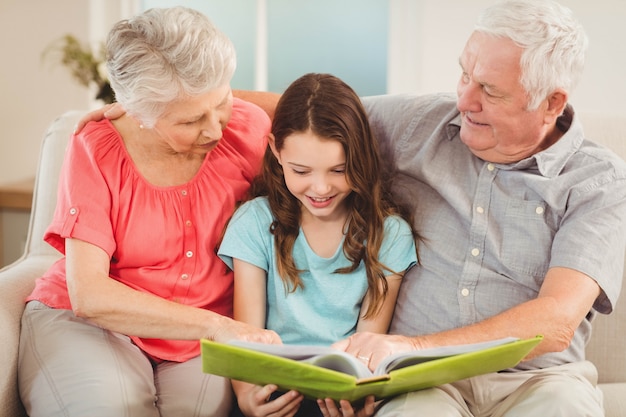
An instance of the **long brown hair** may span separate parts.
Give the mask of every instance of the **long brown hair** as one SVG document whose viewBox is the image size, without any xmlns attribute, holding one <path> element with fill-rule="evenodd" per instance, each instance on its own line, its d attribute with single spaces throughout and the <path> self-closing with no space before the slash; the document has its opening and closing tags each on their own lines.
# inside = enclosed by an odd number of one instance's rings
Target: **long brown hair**
<svg viewBox="0 0 626 417">
<path fill-rule="evenodd" d="M 310 131 L 317 136 L 341 142 L 346 158 L 345 173 L 347 181 L 352 191 L 346 199 L 349 211 L 343 248 L 346 258 L 351 262 L 350 266 L 336 270 L 336 274 L 353 272 L 364 261 L 370 296 L 366 317 L 377 314 L 389 288 L 384 271 L 395 273 L 380 262 L 378 256 L 384 236 L 384 221 L 387 216 L 404 212 L 390 197 L 389 187 L 384 186 L 377 142 L 371 130 L 366 113 L 358 96 L 351 87 L 333 75 L 311 73 L 303 76 L 292 83 L 282 95 L 277 105 L 271 129 L 274 136 L 276 150 L 281 150 L 287 137 L 294 133 Z M 262 173 L 251 189 L 252 196 L 267 196 L 271 210 L 275 219 L 269 228 L 274 237 L 277 267 L 287 291 L 292 292 L 303 285 L 292 255 L 294 244 L 299 233 L 301 218 L 301 202 L 291 194 L 285 183 L 282 166 L 268 147 L 265 154 Z"/>
</svg>

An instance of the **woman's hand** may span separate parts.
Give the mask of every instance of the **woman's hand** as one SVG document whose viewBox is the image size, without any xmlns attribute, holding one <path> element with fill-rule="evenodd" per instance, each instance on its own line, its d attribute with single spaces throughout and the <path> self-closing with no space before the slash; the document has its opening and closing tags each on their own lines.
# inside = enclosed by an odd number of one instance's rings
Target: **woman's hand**
<svg viewBox="0 0 626 417">
<path fill-rule="evenodd" d="M 250 324 L 232 319 L 221 315 L 218 322 L 211 325 L 212 332 L 205 337 L 216 342 L 226 343 L 234 339 L 243 340 L 253 342 L 273 344 L 281 344 L 282 342 L 277 333 L 271 330 L 266 330 Z"/>
<path fill-rule="evenodd" d="M 362 407 L 356 410 L 354 409 L 349 401 L 345 400 L 341 400 L 339 403 L 340 407 L 338 409 L 334 400 L 328 398 L 323 400 L 318 398 L 317 402 L 324 417 L 369 417 L 374 415 L 375 411 L 375 400 L 374 396 L 367 396 Z"/>
<path fill-rule="evenodd" d="M 92 111 L 88 113 L 79 120 L 76 125 L 74 129 L 75 134 L 80 132 L 88 122 L 93 121 L 99 121 L 105 118 L 113 120 L 118 118 L 125 114 L 126 110 L 118 103 L 112 103 L 104 106 L 98 109 Z"/>
<path fill-rule="evenodd" d="M 240 410 L 247 417 L 266 417 L 271 415 L 273 417 L 291 417 L 296 414 L 304 397 L 296 391 L 289 391 L 275 398 L 270 400 L 273 393 L 277 390 L 277 386 L 272 384 L 264 386 L 260 386 L 233 381 L 235 387 L 238 383 L 237 395 L 237 399 Z"/>
</svg>

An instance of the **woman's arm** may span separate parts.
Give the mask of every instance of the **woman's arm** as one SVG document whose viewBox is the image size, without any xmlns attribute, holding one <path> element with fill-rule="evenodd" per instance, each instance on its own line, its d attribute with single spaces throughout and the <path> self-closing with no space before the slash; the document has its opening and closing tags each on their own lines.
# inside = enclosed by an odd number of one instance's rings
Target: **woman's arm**
<svg viewBox="0 0 626 417">
<path fill-rule="evenodd" d="M 97 325 L 115 332 L 147 338 L 194 340 L 205 338 L 222 342 L 226 342 L 232 339 L 240 339 L 268 343 L 276 343 L 280 340 L 275 333 L 246 323 L 238 322 L 214 312 L 177 303 L 146 293 L 135 290 L 109 277 L 109 258 L 105 251 L 95 245 L 76 239 L 69 238 L 65 240 L 66 250 L 67 284 L 72 307 L 76 315 L 89 320 Z"/>
</svg>

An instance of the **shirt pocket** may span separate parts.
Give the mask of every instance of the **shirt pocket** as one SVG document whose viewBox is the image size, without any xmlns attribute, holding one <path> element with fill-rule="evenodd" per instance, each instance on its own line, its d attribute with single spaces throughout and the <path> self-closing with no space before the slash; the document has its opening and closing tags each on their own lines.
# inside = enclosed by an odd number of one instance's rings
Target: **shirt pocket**
<svg viewBox="0 0 626 417">
<path fill-rule="evenodd" d="M 547 206 L 544 201 L 538 201 L 513 200 L 508 203 L 505 214 L 505 218 L 502 228 L 501 260 L 504 266 L 512 271 L 526 276 L 530 275 L 541 282 L 547 272 L 550 261 L 552 244 L 554 237 L 555 229 L 551 224 Z"/>
</svg>

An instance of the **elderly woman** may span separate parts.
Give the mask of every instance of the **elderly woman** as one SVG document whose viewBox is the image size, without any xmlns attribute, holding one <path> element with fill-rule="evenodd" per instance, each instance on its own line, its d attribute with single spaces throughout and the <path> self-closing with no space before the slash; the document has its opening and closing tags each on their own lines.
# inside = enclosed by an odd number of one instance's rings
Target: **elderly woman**
<svg viewBox="0 0 626 417">
<path fill-rule="evenodd" d="M 235 338 L 271 343 L 280 341 L 275 333 L 232 320 L 233 275 L 214 253 L 224 225 L 259 170 L 271 122 L 266 113 L 257 107 L 232 97 L 230 81 L 236 65 L 233 45 L 204 15 L 187 8 L 153 9 L 115 25 L 109 34 L 107 69 L 117 99 L 128 112 L 118 119 L 92 122 L 70 140 L 60 180 L 56 213 L 44 239 L 65 255 L 37 281 L 23 314 L 19 367 L 19 391 L 29 416 L 228 416 L 232 401 L 229 380 L 202 373 L 198 340 L 203 337 L 223 342 Z"/>
</svg>

